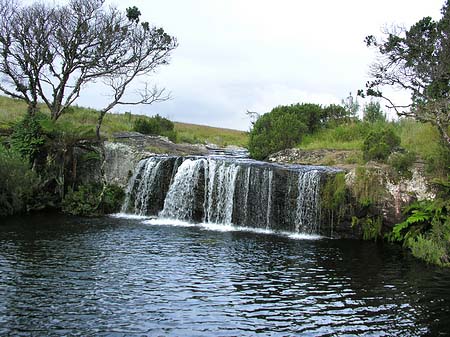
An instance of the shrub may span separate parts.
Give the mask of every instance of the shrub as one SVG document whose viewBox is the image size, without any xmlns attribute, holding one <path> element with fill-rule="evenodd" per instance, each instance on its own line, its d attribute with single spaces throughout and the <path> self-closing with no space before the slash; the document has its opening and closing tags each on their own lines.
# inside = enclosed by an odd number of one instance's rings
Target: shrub
<svg viewBox="0 0 450 337">
<path fill-rule="evenodd" d="M 124 191 L 119 187 L 115 185 L 106 185 L 103 189 L 100 184 L 86 184 L 78 187 L 78 190 L 69 190 L 67 194 L 66 194 L 62 203 L 62 211 L 73 215 L 86 216 L 92 216 L 117 212 L 120 208 L 124 197 Z"/>
<path fill-rule="evenodd" d="M 101 207 L 104 214 L 109 214 L 119 212 L 122 205 L 125 195 L 124 189 L 116 185 L 110 184 L 105 187 L 105 188 L 102 200 L 100 207 Z"/>
<path fill-rule="evenodd" d="M 416 154 L 411 152 L 407 151 L 402 153 L 400 152 L 396 152 L 390 155 L 388 161 L 389 165 L 401 176 L 408 178 L 411 178 L 412 175 L 410 169 L 416 159 Z"/>
<path fill-rule="evenodd" d="M 389 127 L 386 127 L 378 129 L 372 130 L 367 136 L 364 141 L 363 146 L 363 155 L 365 160 L 378 160 L 383 161 L 387 159 L 394 149 L 400 145 L 400 139 L 395 133 L 393 129 Z"/>
<path fill-rule="evenodd" d="M 27 158 L 31 162 L 33 161 L 37 154 L 45 143 L 45 139 L 42 128 L 40 122 L 48 117 L 44 116 L 46 115 L 38 114 L 33 116 L 28 114 L 13 127 L 13 132 L 11 136 L 11 147 L 20 154 L 23 158 Z"/>
<path fill-rule="evenodd" d="M 306 131 L 307 127 L 295 114 L 276 111 L 271 111 L 273 112 L 261 116 L 255 123 L 250 133 L 248 149 L 252 158 L 259 159 L 264 159 L 272 153 L 294 146 L 299 143 L 303 135 Z"/>
<path fill-rule="evenodd" d="M 176 139 L 176 133 L 174 129 L 174 123 L 166 118 L 162 117 L 158 114 L 152 117 L 142 117 L 135 120 L 133 128 L 134 131 L 149 135 L 160 135 L 168 137 L 170 140 L 175 141 Z"/>
<path fill-rule="evenodd" d="M 10 215 L 19 212 L 24 211 L 38 185 L 38 179 L 36 175 L 29 167 L 28 161 L 22 157 L 19 153 L 10 149 L 6 149 L 3 145 L 0 145 L 0 216 Z"/>
<path fill-rule="evenodd" d="M 97 215 L 98 213 L 100 190 L 98 186 L 92 184 L 88 184 L 79 186 L 77 190 L 69 190 L 65 196 L 62 203 L 62 211 L 73 215 L 88 216 Z"/>
<path fill-rule="evenodd" d="M 279 106 L 275 108 L 270 112 L 259 117 L 254 124 L 249 136 L 249 147 L 250 156 L 256 159 L 264 159 L 270 154 L 296 145 L 301 141 L 304 135 L 313 133 L 325 126 L 329 119 L 333 118 L 332 114 L 336 107 L 327 112 L 320 105 L 304 103 L 306 104 L 296 104 L 288 106 Z M 340 111 L 335 113 L 339 115 Z"/>
<path fill-rule="evenodd" d="M 449 254 L 448 256 L 449 251 L 444 242 L 438 241 L 428 238 L 423 235 L 418 235 L 415 239 L 411 241 L 409 245 L 412 253 L 414 256 L 430 264 L 435 264 L 441 266 L 446 266 L 450 265 Z"/>
<path fill-rule="evenodd" d="M 386 120 L 386 116 L 383 112 L 382 110 L 379 102 L 371 101 L 364 106 L 363 113 L 363 121 L 366 122 L 370 123 L 381 122 L 385 122 Z"/>
</svg>

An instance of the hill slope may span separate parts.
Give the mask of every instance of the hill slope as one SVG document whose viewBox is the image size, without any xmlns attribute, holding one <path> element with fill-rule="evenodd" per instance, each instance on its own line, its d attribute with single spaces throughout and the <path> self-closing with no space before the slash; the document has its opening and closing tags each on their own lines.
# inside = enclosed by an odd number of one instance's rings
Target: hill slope
<svg viewBox="0 0 450 337">
<path fill-rule="evenodd" d="M 207 144 L 212 143 L 221 146 L 231 145 L 245 147 L 249 138 L 247 132 L 236 130 L 200 125 L 186 123 L 174 122 L 177 135 L 177 142 L 196 143 Z M 73 131 L 76 130 L 87 134 L 94 133 L 94 127 L 97 121 L 98 111 L 94 109 L 74 106 L 71 110 L 62 116 L 57 122 L 61 128 Z M 18 121 L 23 117 L 27 109 L 26 104 L 22 101 L 9 98 L 4 96 L 0 96 L 0 131 L 7 131 Z M 101 131 L 103 137 L 109 138 L 116 132 L 132 131 L 134 122 L 137 118 L 147 118 L 147 116 L 135 115 L 128 113 L 120 114 L 110 113 L 105 116 Z M 47 107 L 41 105 L 41 112 L 48 113 Z"/>
</svg>

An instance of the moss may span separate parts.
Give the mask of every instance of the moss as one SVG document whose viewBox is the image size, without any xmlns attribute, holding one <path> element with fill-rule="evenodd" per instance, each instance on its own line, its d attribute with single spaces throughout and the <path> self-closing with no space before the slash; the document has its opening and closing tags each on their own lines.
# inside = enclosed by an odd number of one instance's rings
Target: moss
<svg viewBox="0 0 450 337">
<path fill-rule="evenodd" d="M 380 213 L 380 204 L 385 193 L 383 186 L 381 177 L 377 171 L 360 167 L 356 169 L 354 178 L 349 187 L 347 184 L 345 173 L 342 172 L 335 175 L 327 180 L 322 190 L 322 208 L 331 223 L 338 222 L 351 222 L 351 227 L 361 232 L 364 240 L 376 240 L 381 237 L 382 227 L 382 216 Z"/>
<path fill-rule="evenodd" d="M 352 218 L 352 227 L 361 226 L 363 235 L 363 240 L 370 240 L 377 241 L 381 237 L 382 223 L 382 219 L 380 216 L 376 216 L 372 217 L 368 216 L 361 218 L 354 216 Z"/>
<path fill-rule="evenodd" d="M 321 191 L 321 209 L 323 213 L 328 219 L 331 226 L 331 230 L 333 230 L 334 224 L 341 222 L 345 215 L 348 210 L 348 201 L 347 203 L 348 191 L 345 181 L 345 172 L 341 172 L 328 177 Z"/>
<path fill-rule="evenodd" d="M 355 173 L 355 177 L 354 181 L 352 185 L 352 194 L 355 198 L 359 205 L 366 208 L 373 207 L 378 204 L 382 200 L 386 193 L 384 186 L 384 179 L 378 171 L 374 169 L 368 169 L 361 166 L 356 168 Z"/>
<path fill-rule="evenodd" d="M 119 211 L 124 197 L 124 190 L 116 185 L 107 185 L 103 187 L 98 184 L 86 184 L 80 186 L 74 190 L 70 189 L 63 199 L 62 206 L 62 211 L 73 215 L 86 216 L 95 216 L 112 213 Z"/>
</svg>

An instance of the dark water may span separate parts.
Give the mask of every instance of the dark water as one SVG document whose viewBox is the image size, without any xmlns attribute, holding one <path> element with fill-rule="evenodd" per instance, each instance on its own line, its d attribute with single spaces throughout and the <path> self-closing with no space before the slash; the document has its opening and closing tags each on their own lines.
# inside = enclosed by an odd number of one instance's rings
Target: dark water
<svg viewBox="0 0 450 337">
<path fill-rule="evenodd" d="M 450 335 L 450 271 L 427 266 L 411 258 L 396 247 L 353 241 L 329 240 L 296 240 L 280 236 L 233 231 L 227 232 L 210 231 L 197 227 L 181 227 L 144 224 L 137 220 L 107 218 L 91 220 L 40 215 L 32 217 L 1 220 L 0 233 L 0 336 L 51 336 L 55 335 L 106 336 L 248 336 L 260 334 L 266 336 L 343 336 L 348 335 L 391 336 Z"/>
</svg>

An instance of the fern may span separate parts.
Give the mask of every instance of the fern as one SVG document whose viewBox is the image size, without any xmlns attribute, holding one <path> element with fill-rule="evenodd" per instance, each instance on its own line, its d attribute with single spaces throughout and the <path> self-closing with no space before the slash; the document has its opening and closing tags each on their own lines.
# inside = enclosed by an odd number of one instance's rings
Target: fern
<svg viewBox="0 0 450 337">
<path fill-rule="evenodd" d="M 413 203 L 404 209 L 404 214 L 408 216 L 404 221 L 394 226 L 391 233 L 388 235 L 388 239 L 393 242 L 403 242 L 407 245 L 409 240 L 416 238 L 418 235 L 427 231 L 432 227 L 431 224 L 433 220 L 441 222 L 447 219 L 447 202 L 440 199 L 437 199 L 433 201 L 427 200 Z"/>
</svg>

